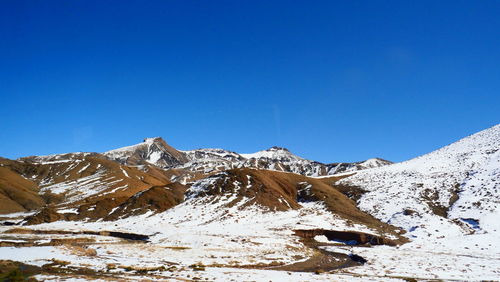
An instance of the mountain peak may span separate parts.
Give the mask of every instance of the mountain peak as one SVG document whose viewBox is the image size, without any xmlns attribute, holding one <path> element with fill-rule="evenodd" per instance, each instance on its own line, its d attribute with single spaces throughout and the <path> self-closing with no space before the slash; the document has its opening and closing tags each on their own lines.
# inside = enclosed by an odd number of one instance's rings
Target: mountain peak
<svg viewBox="0 0 500 282">
<path fill-rule="evenodd" d="M 288 159 L 286 160 L 301 160 L 303 159 L 299 157 L 290 152 L 288 149 L 282 147 L 274 146 L 270 148 L 269 149 L 250 154 L 239 154 L 242 156 L 247 159 L 252 159 L 250 158 L 257 159 L 265 158 L 269 159 L 280 160 Z"/>
<path fill-rule="evenodd" d="M 166 143 L 162 137 L 151 137 L 149 138 L 144 138 L 143 142 L 146 143 L 150 144 L 156 142 L 162 142 Z"/>
<path fill-rule="evenodd" d="M 160 137 L 154 137 L 150 138 L 145 138 L 142 143 L 113 150 L 104 153 L 104 155 L 111 159 L 127 165 L 136 165 L 145 162 L 164 168 L 168 168 L 182 164 L 188 161 L 187 157 L 185 155 L 169 145 Z"/>
<path fill-rule="evenodd" d="M 276 146 L 274 146 L 270 148 L 265 151 L 283 151 L 291 153 L 290 152 L 287 148 Z"/>
</svg>

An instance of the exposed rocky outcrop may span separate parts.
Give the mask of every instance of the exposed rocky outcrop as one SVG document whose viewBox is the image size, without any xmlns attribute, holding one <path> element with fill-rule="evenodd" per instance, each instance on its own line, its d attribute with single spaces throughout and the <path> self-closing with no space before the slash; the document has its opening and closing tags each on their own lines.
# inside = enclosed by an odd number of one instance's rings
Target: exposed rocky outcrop
<svg viewBox="0 0 500 282">
<path fill-rule="evenodd" d="M 59 214 L 54 207 L 46 207 L 37 213 L 33 215 L 26 217 L 24 221 L 24 224 L 31 225 L 44 223 L 48 223 L 61 220 L 65 220 L 66 218 L 63 214 Z"/>
<path fill-rule="evenodd" d="M 300 229 L 298 230 L 294 230 L 295 235 L 299 236 L 303 238 L 314 238 L 315 236 L 322 235 L 326 236 L 330 241 L 344 242 L 348 244 L 355 245 L 361 245 L 365 244 L 374 245 L 384 245 L 395 246 L 402 243 L 401 241 L 397 241 L 393 240 L 383 237 L 371 234 L 355 231 L 342 231 L 319 229 Z"/>
</svg>

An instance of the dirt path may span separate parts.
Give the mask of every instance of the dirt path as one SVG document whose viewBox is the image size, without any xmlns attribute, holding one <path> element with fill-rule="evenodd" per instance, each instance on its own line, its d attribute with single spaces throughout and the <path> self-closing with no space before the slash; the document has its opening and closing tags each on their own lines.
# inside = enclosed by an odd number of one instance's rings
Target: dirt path
<svg viewBox="0 0 500 282">
<path fill-rule="evenodd" d="M 319 248 L 320 245 L 324 246 L 324 244 L 321 244 L 313 239 L 308 238 L 304 238 L 300 240 L 305 246 L 311 248 L 315 250 L 315 254 L 310 258 L 304 261 L 299 262 L 283 266 L 273 268 L 271 269 L 278 270 L 286 271 L 303 272 L 314 272 L 321 273 L 353 266 L 361 265 L 363 263 L 356 262 L 353 258 L 348 255 L 339 253 L 329 252 Z"/>
</svg>

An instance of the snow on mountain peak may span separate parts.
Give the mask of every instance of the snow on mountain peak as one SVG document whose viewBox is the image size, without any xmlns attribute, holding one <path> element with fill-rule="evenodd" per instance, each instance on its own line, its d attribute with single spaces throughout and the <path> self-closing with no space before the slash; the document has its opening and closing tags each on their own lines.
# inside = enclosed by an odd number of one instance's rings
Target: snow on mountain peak
<svg viewBox="0 0 500 282">
<path fill-rule="evenodd" d="M 200 149 L 184 151 L 179 151 L 168 145 L 161 137 L 145 138 L 143 143 L 106 152 L 104 155 L 111 159 L 124 164 L 134 165 L 144 162 L 166 169 L 176 168 L 196 172 L 208 173 L 243 167 L 291 172 L 308 176 L 317 176 L 330 175 L 348 170 L 353 171 L 390 164 L 390 162 L 379 159 L 373 159 L 358 163 L 334 164 L 325 164 L 304 159 L 292 153 L 286 148 L 276 146 L 255 153 L 247 154 L 240 154 L 230 151 L 222 149 Z"/>
<path fill-rule="evenodd" d="M 188 160 L 185 155 L 169 145 L 160 137 L 156 137 L 152 138 L 145 138 L 144 142 L 134 145 L 113 150 L 103 153 L 106 157 L 124 164 L 133 165 L 139 164 L 144 161 L 163 168 L 167 168 L 187 162 Z"/>
<path fill-rule="evenodd" d="M 75 159 L 80 155 L 90 154 L 104 157 L 122 164 L 134 166 L 141 165 L 153 165 L 163 169 L 181 169 L 193 172 L 209 173 L 244 167 L 290 172 L 307 176 L 320 176 L 331 175 L 348 171 L 355 171 L 390 164 L 390 162 L 379 159 L 372 159 L 358 163 L 326 164 L 302 158 L 290 152 L 287 148 L 275 146 L 252 154 L 242 154 L 222 149 L 200 149 L 184 151 L 180 151 L 167 144 L 162 137 L 143 138 L 143 142 L 133 145 L 115 149 L 100 154 L 96 153 L 67 154 L 42 157 L 35 156 L 21 159 L 29 161 L 38 162 L 69 160 Z"/>
<path fill-rule="evenodd" d="M 291 153 L 290 152 L 287 148 L 276 146 L 274 146 L 270 148 L 265 151 L 283 151 Z"/>
<path fill-rule="evenodd" d="M 243 157 L 247 159 L 259 159 L 264 158 L 278 160 L 282 160 L 286 159 L 293 160 L 305 160 L 293 154 L 287 149 L 282 147 L 274 146 L 270 148 L 269 149 L 253 153 L 247 154 L 239 154 Z"/>
<path fill-rule="evenodd" d="M 393 163 L 391 162 L 383 159 L 377 158 L 371 158 L 357 164 L 365 168 L 374 168 L 383 166 L 388 165 Z"/>
<path fill-rule="evenodd" d="M 153 137 L 149 138 L 145 138 L 143 141 L 143 142 L 148 144 L 152 144 L 156 142 L 161 142 L 166 143 L 162 137 Z"/>
</svg>

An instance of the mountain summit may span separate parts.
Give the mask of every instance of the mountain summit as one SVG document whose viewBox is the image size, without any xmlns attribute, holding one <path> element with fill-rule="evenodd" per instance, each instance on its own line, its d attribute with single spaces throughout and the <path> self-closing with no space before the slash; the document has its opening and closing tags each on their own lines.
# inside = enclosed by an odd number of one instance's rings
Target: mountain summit
<svg viewBox="0 0 500 282">
<path fill-rule="evenodd" d="M 111 159 L 127 165 L 140 165 L 146 163 L 152 164 L 159 167 L 165 168 L 178 166 L 188 161 L 188 160 L 184 154 L 169 145 L 160 137 L 156 137 L 152 138 L 145 138 L 144 142 L 134 145 L 113 150 L 103 153 L 103 155 Z"/>
</svg>

